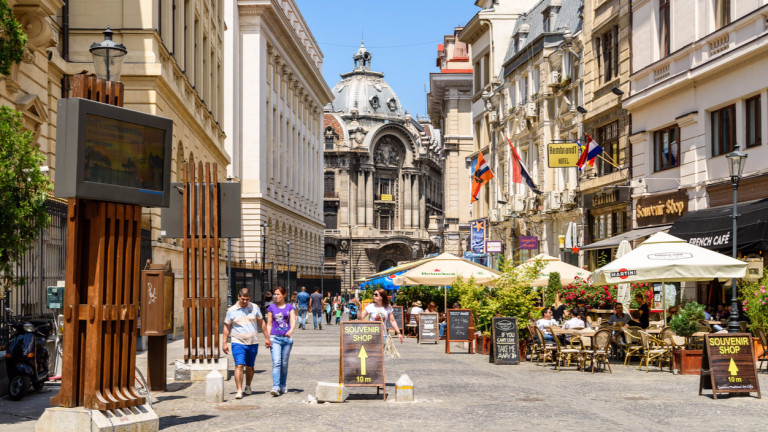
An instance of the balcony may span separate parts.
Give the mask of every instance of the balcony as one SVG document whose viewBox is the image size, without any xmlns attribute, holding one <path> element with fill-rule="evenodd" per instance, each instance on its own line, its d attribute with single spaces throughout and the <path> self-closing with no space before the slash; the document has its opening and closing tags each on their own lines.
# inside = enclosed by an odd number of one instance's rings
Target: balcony
<svg viewBox="0 0 768 432">
<path fill-rule="evenodd" d="M 339 198 L 339 196 L 338 192 L 332 191 L 325 191 L 324 194 L 324 199 L 327 200 L 338 200 Z"/>
</svg>

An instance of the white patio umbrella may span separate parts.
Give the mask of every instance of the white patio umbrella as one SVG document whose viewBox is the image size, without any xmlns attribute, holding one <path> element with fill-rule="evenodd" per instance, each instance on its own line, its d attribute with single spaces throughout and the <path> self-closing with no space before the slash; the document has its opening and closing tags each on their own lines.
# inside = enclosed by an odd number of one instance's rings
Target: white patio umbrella
<svg viewBox="0 0 768 432">
<path fill-rule="evenodd" d="M 653 235 L 632 251 L 594 271 L 588 282 L 595 284 L 604 284 L 640 282 L 661 282 L 663 292 L 664 281 L 704 281 L 716 278 L 727 279 L 745 277 L 747 263 L 717 252 L 690 244 L 685 240 L 660 232 Z M 666 297 L 662 291 L 662 298 Z"/>
<path fill-rule="evenodd" d="M 570 284 L 577 278 L 585 280 L 591 275 L 591 272 L 561 261 L 558 258 L 544 254 L 540 254 L 529 259 L 525 262 L 516 268 L 521 270 L 534 265 L 537 259 L 543 261 L 544 266 L 539 273 L 537 278 L 530 282 L 530 286 L 537 287 L 546 287 L 551 273 L 556 272 L 560 273 L 560 279 L 562 284 Z"/>
<path fill-rule="evenodd" d="M 630 306 L 631 302 L 631 287 L 629 283 L 622 283 L 617 285 L 617 298 L 618 302 L 622 303 L 624 310 L 629 311 Z M 616 258 L 620 258 L 632 250 L 631 245 L 628 240 L 622 240 L 619 245 L 616 254 Z"/>
<path fill-rule="evenodd" d="M 466 279 L 474 278 L 476 283 L 484 284 L 493 281 L 500 273 L 492 269 L 465 259 L 460 258 L 448 253 L 444 253 L 433 258 L 427 260 L 421 264 L 396 277 L 392 283 L 398 286 L 409 285 L 444 286 L 451 285 L 459 277 Z M 445 297 L 445 307 L 447 310 L 447 291 Z"/>
</svg>

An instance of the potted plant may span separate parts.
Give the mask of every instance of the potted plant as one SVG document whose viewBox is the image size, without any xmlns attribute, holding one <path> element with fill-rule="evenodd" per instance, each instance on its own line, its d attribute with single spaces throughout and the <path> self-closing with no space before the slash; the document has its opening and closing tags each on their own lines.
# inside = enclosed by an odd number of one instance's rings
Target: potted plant
<svg viewBox="0 0 768 432">
<path fill-rule="evenodd" d="M 740 286 L 740 298 L 743 311 L 749 321 L 749 328 L 755 335 L 758 329 L 768 333 L 768 290 L 766 287 L 768 284 L 768 269 L 763 271 L 764 277 L 757 281 L 746 284 Z M 760 357 L 763 353 L 763 348 L 758 338 L 753 338 L 753 352 L 756 358 Z"/>
<path fill-rule="evenodd" d="M 683 374 L 688 374 L 695 375 L 700 374 L 703 351 L 700 349 L 692 349 L 691 338 L 698 330 L 704 317 L 704 306 L 695 302 L 690 302 L 679 308 L 678 312 L 670 321 L 669 326 L 672 331 L 679 336 L 685 337 L 686 341 L 686 348 L 673 351 L 673 368 L 678 369 Z"/>
<path fill-rule="evenodd" d="M 569 75 L 565 75 L 560 83 L 561 87 L 565 87 L 571 84 L 571 78 Z"/>
</svg>

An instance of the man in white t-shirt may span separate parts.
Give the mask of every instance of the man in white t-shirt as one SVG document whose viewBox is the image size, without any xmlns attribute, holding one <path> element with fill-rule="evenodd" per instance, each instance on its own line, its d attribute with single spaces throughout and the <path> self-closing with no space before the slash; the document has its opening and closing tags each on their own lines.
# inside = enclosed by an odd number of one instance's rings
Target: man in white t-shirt
<svg viewBox="0 0 768 432">
<path fill-rule="evenodd" d="M 410 314 L 410 322 L 411 324 L 415 324 L 417 320 L 417 316 L 425 311 L 422 308 L 422 303 L 419 301 L 417 301 L 412 303 L 412 307 L 409 312 Z"/>
<path fill-rule="evenodd" d="M 545 341 L 554 341 L 554 338 L 549 329 L 552 325 L 558 325 L 558 323 L 553 317 L 553 313 L 551 308 L 547 308 L 542 311 L 542 318 L 536 321 L 536 326 L 544 332 L 544 337 Z"/>
</svg>

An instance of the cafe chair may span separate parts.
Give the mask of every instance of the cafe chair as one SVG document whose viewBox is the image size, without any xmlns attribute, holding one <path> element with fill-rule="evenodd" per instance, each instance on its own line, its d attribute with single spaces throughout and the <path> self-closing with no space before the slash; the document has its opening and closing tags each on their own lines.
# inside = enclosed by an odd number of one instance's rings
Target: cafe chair
<svg viewBox="0 0 768 432">
<path fill-rule="evenodd" d="M 759 362 L 758 370 L 762 368 L 763 362 L 768 362 L 768 337 L 762 328 L 755 329 L 755 333 L 762 347 L 763 352 L 762 355 L 758 356 L 757 359 L 760 363 Z"/>
<path fill-rule="evenodd" d="M 639 331 L 643 348 L 643 355 L 638 370 L 641 370 L 644 361 L 646 365 L 646 373 L 648 372 L 650 363 L 658 363 L 660 369 L 662 369 L 662 363 L 668 363 L 671 371 L 672 369 L 672 349 L 662 341 L 652 336 L 644 331 Z"/>
<path fill-rule="evenodd" d="M 612 373 L 612 369 L 608 360 L 608 356 L 610 352 L 611 338 L 611 331 L 607 330 L 598 330 L 593 337 L 593 346 L 591 350 L 584 350 L 582 353 L 582 361 L 590 360 L 591 365 L 591 372 L 594 373 L 596 365 L 599 372 L 600 364 L 606 365 L 610 373 Z"/>
<path fill-rule="evenodd" d="M 538 346 L 538 353 L 536 364 L 538 367 L 539 361 L 542 361 L 542 366 L 546 366 L 546 361 L 554 361 L 554 357 L 556 350 L 556 345 L 547 343 L 544 338 L 544 334 L 542 330 L 536 326 L 533 326 L 534 331 L 536 336 L 536 343 Z"/>
<path fill-rule="evenodd" d="M 643 348 L 639 332 L 641 330 L 631 327 L 624 330 L 624 335 L 626 344 L 624 347 L 625 355 L 625 359 L 624 363 L 625 367 L 628 363 L 631 363 L 631 358 L 635 357 L 642 360 L 642 352 Z"/>
<path fill-rule="evenodd" d="M 681 349 L 685 348 L 685 338 L 678 335 L 667 326 L 660 331 L 658 339 L 662 340 L 669 348 L 673 350 L 677 349 Z"/>
<path fill-rule="evenodd" d="M 575 361 L 580 367 L 582 364 L 581 349 L 567 347 L 563 347 L 560 341 L 560 336 L 563 334 L 553 327 L 551 331 L 554 337 L 555 348 L 554 355 L 554 361 L 556 365 L 556 370 L 560 371 L 560 365 L 570 366 L 571 361 Z"/>
<path fill-rule="evenodd" d="M 419 315 L 406 314 L 407 323 L 405 331 L 406 337 L 417 337 L 418 329 L 418 325 Z"/>
</svg>

